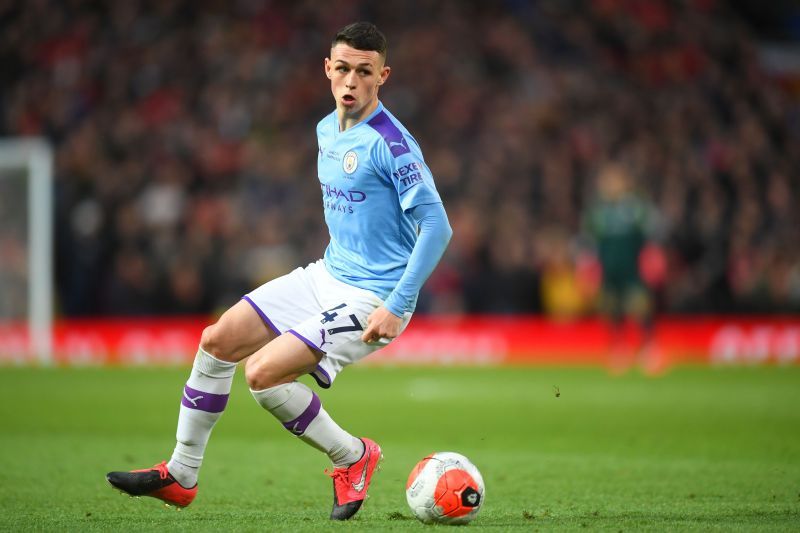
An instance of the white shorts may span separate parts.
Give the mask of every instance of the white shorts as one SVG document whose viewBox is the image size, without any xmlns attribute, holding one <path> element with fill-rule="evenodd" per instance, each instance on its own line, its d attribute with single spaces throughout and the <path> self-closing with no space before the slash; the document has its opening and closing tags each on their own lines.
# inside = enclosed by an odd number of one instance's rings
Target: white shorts
<svg viewBox="0 0 800 533">
<path fill-rule="evenodd" d="M 365 343 L 361 338 L 368 316 L 384 303 L 379 297 L 370 291 L 352 286 L 336 279 L 328 272 L 322 259 L 303 267 L 298 268 L 288 274 L 266 283 L 243 297 L 253 306 L 267 326 L 279 335 L 288 332 L 294 335 L 311 347 L 322 352 L 323 356 L 316 370 L 311 374 L 321 387 L 330 388 L 337 374 L 344 368 L 388 344 L 392 340 L 383 338 L 375 342 Z M 400 332 L 405 329 L 413 313 L 405 313 Z"/>
</svg>

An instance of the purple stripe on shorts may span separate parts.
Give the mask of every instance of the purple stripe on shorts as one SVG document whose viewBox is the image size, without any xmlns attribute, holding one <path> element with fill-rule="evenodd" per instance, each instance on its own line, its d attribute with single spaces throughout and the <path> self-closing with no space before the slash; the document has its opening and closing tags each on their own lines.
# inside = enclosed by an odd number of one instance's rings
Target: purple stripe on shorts
<svg viewBox="0 0 800 533">
<path fill-rule="evenodd" d="M 284 427 L 295 435 L 300 436 L 304 433 L 309 425 L 318 414 L 321 407 L 321 403 L 320 400 L 316 394 L 312 392 L 312 398 L 309 405 L 296 419 L 283 423 Z"/>
<path fill-rule="evenodd" d="M 267 316 L 246 294 L 242 299 L 246 300 L 254 309 L 259 315 L 264 323 L 278 335 L 282 332 L 277 328 Z"/>
<path fill-rule="evenodd" d="M 290 329 L 286 332 L 292 334 L 308 345 L 310 347 L 321 352 L 326 353 L 325 351 L 320 349 L 319 347 L 309 340 L 294 330 Z"/>
<path fill-rule="evenodd" d="M 332 383 L 330 376 L 327 372 L 321 365 L 317 365 L 316 370 L 310 373 L 310 374 L 315 380 L 320 387 L 327 389 L 331 387 Z M 321 377 L 324 376 L 327 382 Z M 322 373 L 322 376 L 318 375 Z"/>
<path fill-rule="evenodd" d="M 213 394 L 195 390 L 187 385 L 184 389 L 181 404 L 187 408 L 200 410 L 212 413 L 218 413 L 224 410 L 228 401 L 229 394 Z"/>
</svg>

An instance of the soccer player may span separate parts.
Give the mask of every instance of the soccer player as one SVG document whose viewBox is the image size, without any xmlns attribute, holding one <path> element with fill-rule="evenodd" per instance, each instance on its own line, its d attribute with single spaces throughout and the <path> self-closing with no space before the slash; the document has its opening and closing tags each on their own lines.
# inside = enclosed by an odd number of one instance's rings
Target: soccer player
<svg viewBox="0 0 800 533">
<path fill-rule="evenodd" d="M 601 313 L 609 319 L 612 331 L 611 364 L 614 371 L 624 370 L 631 361 L 623 339 L 623 319 L 628 316 L 638 328 L 641 338 L 636 352 L 643 367 L 656 373 L 656 365 L 661 363 L 660 356 L 653 347 L 653 296 L 648 285 L 649 277 L 643 278 L 643 254 L 658 233 L 658 214 L 653 206 L 637 195 L 633 188 L 632 177 L 624 165 L 610 162 L 602 167 L 598 175 L 598 198 L 590 205 L 583 222 L 585 232 L 593 242 L 602 271 L 602 283 L 599 305 Z"/>
<path fill-rule="evenodd" d="M 341 370 L 391 342 L 406 328 L 415 307 L 418 292 L 442 256 L 452 234 L 443 205 L 417 142 L 378 99 L 379 90 L 392 72 L 386 64 L 386 37 L 372 24 L 361 22 L 346 26 L 336 34 L 324 66 L 337 108 L 318 123 L 318 173 L 330 241 L 322 259 L 260 286 L 226 311 L 216 323 L 204 329 L 189 379 L 184 387 L 177 427 L 177 442 L 171 459 L 148 469 L 106 474 L 109 483 L 128 494 L 151 496 L 180 507 L 189 505 L 196 496 L 198 473 L 212 428 L 226 407 L 237 362 L 245 360 L 245 378 L 256 401 L 303 441 L 328 455 L 333 464 L 334 501 L 330 519 L 347 520 L 359 510 L 382 452 L 378 444 L 367 438 L 357 438 L 336 424 L 311 388 L 295 379 L 310 373 L 320 387 L 329 388 Z"/>
</svg>

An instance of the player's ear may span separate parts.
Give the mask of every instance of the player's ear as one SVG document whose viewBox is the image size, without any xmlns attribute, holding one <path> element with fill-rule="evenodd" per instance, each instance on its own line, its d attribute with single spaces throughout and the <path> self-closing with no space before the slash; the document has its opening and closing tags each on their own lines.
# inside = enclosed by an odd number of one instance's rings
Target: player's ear
<svg viewBox="0 0 800 533">
<path fill-rule="evenodd" d="M 330 59 L 326 57 L 324 61 L 324 66 L 325 74 L 328 79 L 332 79 L 331 78 L 332 63 Z"/>
<path fill-rule="evenodd" d="M 378 85 L 380 85 L 384 84 L 387 80 L 391 72 L 391 67 L 387 66 L 385 66 L 381 69 L 380 76 L 380 77 L 378 81 Z"/>
</svg>

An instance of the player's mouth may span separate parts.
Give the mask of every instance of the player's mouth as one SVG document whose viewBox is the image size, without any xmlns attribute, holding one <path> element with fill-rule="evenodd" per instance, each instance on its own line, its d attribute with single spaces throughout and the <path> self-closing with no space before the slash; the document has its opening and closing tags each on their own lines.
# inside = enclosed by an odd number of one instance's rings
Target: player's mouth
<svg viewBox="0 0 800 533">
<path fill-rule="evenodd" d="M 355 97 L 354 96 L 349 94 L 346 94 L 342 96 L 341 100 L 344 105 L 349 107 L 353 105 L 356 101 Z"/>
</svg>

